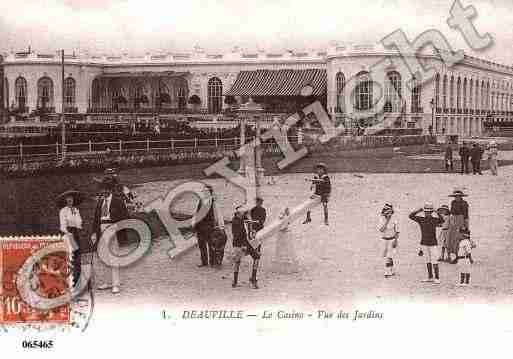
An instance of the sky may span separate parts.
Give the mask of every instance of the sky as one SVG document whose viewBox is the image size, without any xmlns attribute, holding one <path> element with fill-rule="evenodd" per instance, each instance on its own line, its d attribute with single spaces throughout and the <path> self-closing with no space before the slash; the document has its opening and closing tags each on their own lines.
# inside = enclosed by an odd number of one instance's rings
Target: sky
<svg viewBox="0 0 513 359">
<path fill-rule="evenodd" d="M 473 20 L 480 34 L 489 32 L 494 39 L 494 45 L 481 53 L 473 53 L 468 47 L 459 32 L 446 25 L 453 0 L 309 0 L 216 0 L 104 0 L 0 0 L 0 52 L 22 51 L 29 46 L 38 52 L 53 52 L 63 48 L 67 51 L 85 51 L 96 54 L 138 54 L 164 52 L 189 52 L 197 44 L 210 53 L 230 51 L 233 47 L 238 46 L 248 52 L 258 50 L 270 51 L 324 49 L 331 43 L 374 43 L 395 30 L 402 29 L 411 40 L 426 30 L 436 29 L 443 33 L 455 49 L 463 49 L 466 53 L 507 64 L 513 64 L 513 2 L 509 0 L 461 0 L 463 6 L 473 5 L 479 15 Z"/>
</svg>

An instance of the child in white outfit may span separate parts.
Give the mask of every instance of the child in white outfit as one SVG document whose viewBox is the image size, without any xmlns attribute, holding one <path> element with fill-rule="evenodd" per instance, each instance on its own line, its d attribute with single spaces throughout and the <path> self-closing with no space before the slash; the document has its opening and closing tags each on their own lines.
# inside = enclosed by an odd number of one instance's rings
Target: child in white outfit
<svg viewBox="0 0 513 359">
<path fill-rule="evenodd" d="M 468 286 L 470 283 L 470 277 L 471 269 L 473 262 L 472 255 L 472 250 L 475 246 L 473 242 L 470 237 L 470 232 L 466 229 L 460 229 L 461 239 L 459 243 L 459 247 L 457 259 L 458 266 L 460 273 L 460 286 Z"/>
<path fill-rule="evenodd" d="M 395 250 L 398 244 L 399 230 L 397 222 L 392 218 L 394 213 L 392 205 L 387 203 L 383 208 L 381 212 L 379 225 L 378 230 L 380 231 L 383 242 L 383 256 L 385 259 L 385 272 L 384 274 L 385 278 L 395 275 L 394 268 L 394 264 L 393 259 Z"/>
</svg>

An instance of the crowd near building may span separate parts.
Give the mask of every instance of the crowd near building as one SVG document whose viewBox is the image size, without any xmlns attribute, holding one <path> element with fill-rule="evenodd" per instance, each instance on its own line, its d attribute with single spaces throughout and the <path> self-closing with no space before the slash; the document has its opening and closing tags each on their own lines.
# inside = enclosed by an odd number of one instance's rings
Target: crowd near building
<svg viewBox="0 0 513 359">
<path fill-rule="evenodd" d="M 43 54 L 32 51 L 4 54 L 0 73 L 2 81 L 0 100 L 3 108 L 19 116 L 46 115 L 51 119 L 59 113 L 74 114 L 85 120 L 106 119 L 129 121 L 135 118 L 148 116 L 170 118 L 184 115 L 223 120 L 223 115 L 231 106 L 252 100 L 262 105 L 268 115 L 293 113 L 314 100 L 319 100 L 333 118 L 345 123 L 347 127 L 367 127 L 383 113 L 390 127 L 420 129 L 425 133 L 468 136 L 482 135 L 486 123 L 509 123 L 513 116 L 513 67 L 468 56 L 454 66 L 446 66 L 437 52 L 430 51 L 414 54 L 400 54 L 377 45 L 342 45 L 338 44 L 323 51 L 287 51 L 283 53 L 247 52 L 237 48 L 226 54 L 209 53 L 198 47 L 190 53 L 165 53 L 140 56 L 97 56 L 84 53 L 64 53 L 64 72 L 61 66 L 61 53 Z M 412 75 L 403 59 L 413 55 L 425 68 L 434 67 L 436 76 L 428 81 Z M 384 96 L 383 109 L 373 106 L 379 96 Z M 386 66 L 373 67 L 382 57 L 387 59 Z M 356 84 L 347 92 L 346 85 L 351 81 Z"/>
</svg>

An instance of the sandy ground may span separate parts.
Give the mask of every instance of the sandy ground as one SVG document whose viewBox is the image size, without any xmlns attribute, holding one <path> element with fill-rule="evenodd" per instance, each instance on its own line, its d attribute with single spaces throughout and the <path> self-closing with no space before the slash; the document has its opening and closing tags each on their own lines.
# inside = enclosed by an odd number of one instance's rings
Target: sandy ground
<svg viewBox="0 0 513 359">
<path fill-rule="evenodd" d="M 245 308 L 253 308 L 271 304 L 314 308 L 320 305 L 353 305 L 357 303 L 389 304 L 399 300 L 410 303 L 459 304 L 466 303 L 511 304 L 513 285 L 511 274 L 513 270 L 511 232 L 513 201 L 510 195 L 513 188 L 510 179 L 513 172 L 513 167 L 502 167 L 498 177 L 491 176 L 487 170 L 483 176 L 450 174 L 366 174 L 360 177 L 350 174 L 331 174 L 333 190 L 330 204 L 330 226 L 323 225 L 321 208 L 314 210 L 312 223 L 308 225 L 298 223 L 291 227 L 300 267 L 298 273 L 284 274 L 272 263 L 277 242 L 274 238 L 264 242 L 258 290 L 248 288 L 249 258 L 241 268 L 241 287 L 231 289 L 231 263 L 228 259 L 221 270 L 197 268 L 199 254 L 197 249 L 175 261 L 170 261 L 166 254 L 168 243 L 164 241 L 153 246 L 150 254 L 134 265 L 121 270 L 122 292 L 116 296 L 106 292 L 97 292 L 98 305 L 120 303 L 135 307 L 147 305 L 151 303 L 175 308 L 193 304 L 198 306 L 219 303 Z M 416 255 L 420 239 L 418 225 L 407 218 L 409 212 L 429 200 L 437 206 L 451 203 L 448 195 L 456 187 L 463 187 L 469 194 L 471 232 L 478 246 L 475 250 L 471 288 L 456 287 L 459 275 L 455 265 L 441 263 L 441 285 L 420 283 L 426 274 L 424 259 Z M 379 212 L 385 202 L 394 203 L 401 231 L 400 244 L 396 259 L 397 276 L 389 279 L 383 278 L 383 262 L 381 245 L 376 226 Z M 308 186 L 304 181 L 305 175 L 291 174 L 277 177 L 277 185 L 265 185 L 263 195 L 270 219 L 275 218 L 285 206 L 295 206 L 308 197 Z M 219 196 L 225 218 L 231 217 L 234 206 L 242 202 L 242 192 L 223 180 L 209 180 Z M 138 190 L 141 199 L 148 200 L 166 192 L 173 182 L 144 183 Z M 106 274 L 100 271 L 96 280 L 101 282 Z M 230 242 L 225 250 L 228 258 L 232 248 Z"/>
</svg>

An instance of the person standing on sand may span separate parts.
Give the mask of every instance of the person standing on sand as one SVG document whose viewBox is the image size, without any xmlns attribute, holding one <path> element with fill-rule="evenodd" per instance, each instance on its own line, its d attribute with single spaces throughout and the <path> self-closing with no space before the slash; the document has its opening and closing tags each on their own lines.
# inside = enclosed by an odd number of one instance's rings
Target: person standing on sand
<svg viewBox="0 0 513 359">
<path fill-rule="evenodd" d="M 457 261 L 460 274 L 460 286 L 470 286 L 470 279 L 471 269 L 474 262 L 472 255 L 472 249 L 475 248 L 475 244 L 472 240 L 470 236 L 470 231 L 467 229 L 461 229 L 461 233 Z"/>
<path fill-rule="evenodd" d="M 420 241 L 421 248 L 418 252 L 418 256 L 424 256 L 425 254 L 428 277 L 427 279 L 422 280 L 422 282 L 426 282 L 438 284 L 440 283 L 439 274 L 439 266 L 437 260 L 437 250 L 436 227 L 440 226 L 443 222 L 443 219 L 438 216 L 433 216 L 434 206 L 430 203 L 426 203 L 423 208 L 418 209 L 410 213 L 409 218 L 419 224 L 421 232 L 421 243 Z M 424 216 L 419 216 L 419 212 L 424 212 Z"/>
<path fill-rule="evenodd" d="M 463 142 L 461 148 L 460 146 L 459 152 L 461 164 L 461 174 L 465 174 L 469 173 L 469 162 L 470 152 L 466 142 Z"/>
<path fill-rule="evenodd" d="M 328 218 L 328 204 L 331 192 L 331 182 L 327 171 L 327 167 L 325 163 L 320 163 L 316 165 L 317 174 L 312 179 L 308 179 L 306 180 L 312 182 L 311 189 L 314 189 L 314 195 L 317 195 L 321 197 L 321 202 L 323 207 L 324 215 L 324 221 L 325 225 L 329 225 Z M 307 210 L 306 218 L 303 224 L 311 223 L 311 212 Z"/>
<path fill-rule="evenodd" d="M 449 144 L 448 144 L 445 150 L 445 156 L 444 154 L 445 164 L 445 168 L 448 173 L 449 169 L 450 169 L 451 173 L 453 170 L 453 150 L 451 145 Z"/>
<path fill-rule="evenodd" d="M 491 141 L 490 144 L 488 152 L 488 157 L 489 165 L 492 175 L 497 176 L 498 174 L 498 155 L 497 144 L 495 141 Z"/>
<path fill-rule="evenodd" d="M 447 241 L 447 249 L 451 265 L 452 264 L 456 264 L 456 259 L 458 252 L 458 246 L 461 236 L 460 229 L 463 228 L 469 229 L 469 204 L 462 198 L 468 196 L 461 189 L 455 189 L 449 197 L 454 197 L 454 199 L 451 203 L 450 210 L 449 231 Z"/>
<path fill-rule="evenodd" d="M 447 250 L 447 261 L 449 261 L 449 253 L 447 249 L 448 236 L 449 232 L 450 212 L 450 208 L 446 205 L 442 205 L 437 211 L 438 214 L 444 221 L 441 227 L 441 230 L 439 238 L 439 242 L 441 246 L 441 254 L 438 260 L 440 262 L 445 261 L 445 253 Z"/>
<path fill-rule="evenodd" d="M 480 164 L 482 157 L 482 153 L 483 153 L 480 147 L 477 143 L 474 143 L 470 151 L 470 155 L 472 167 L 472 171 L 473 175 L 478 174 L 482 175 L 481 169 L 480 168 Z"/>
<path fill-rule="evenodd" d="M 387 203 L 384 206 L 381 212 L 379 224 L 378 229 L 381 234 L 381 237 L 383 241 L 384 250 L 383 251 L 383 256 L 385 259 L 385 271 L 384 275 L 386 279 L 394 275 L 395 275 L 393 258 L 395 250 L 398 246 L 399 230 L 397 222 L 392 217 L 394 213 L 393 206 Z"/>
</svg>

